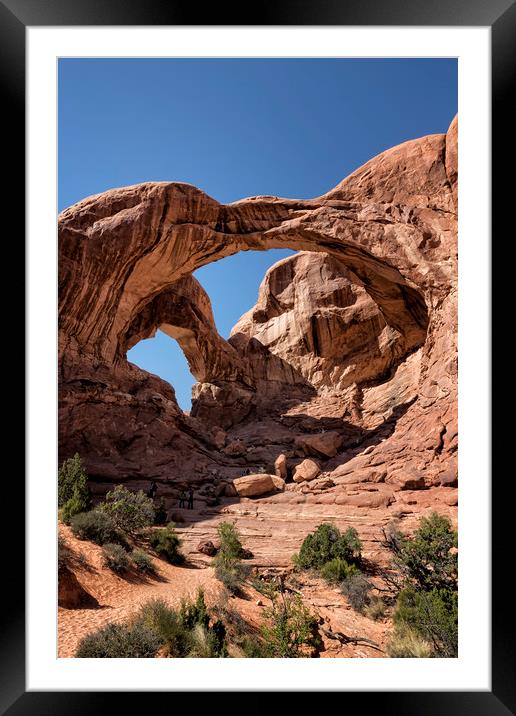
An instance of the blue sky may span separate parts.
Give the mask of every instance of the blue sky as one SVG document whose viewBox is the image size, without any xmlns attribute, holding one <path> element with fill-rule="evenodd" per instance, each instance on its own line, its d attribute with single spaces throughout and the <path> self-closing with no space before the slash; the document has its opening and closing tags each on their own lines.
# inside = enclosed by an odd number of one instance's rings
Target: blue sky
<svg viewBox="0 0 516 716">
<path fill-rule="evenodd" d="M 192 183 L 223 203 L 254 195 L 267 194 L 307 199 L 324 193 L 371 157 L 398 143 L 427 134 L 445 132 L 457 110 L 457 64 L 455 59 L 63 59 L 59 60 L 59 211 L 93 193 L 144 181 L 184 181 Z M 263 253 L 248 251 L 201 268 L 195 274 L 210 295 L 219 332 L 226 338 L 239 317 L 255 303 L 258 287 L 267 268 L 291 252 L 275 250 Z M 140 343 L 128 353 L 129 359 L 173 384 L 181 407 L 189 410 L 192 379 L 181 351 L 173 340 L 158 332 L 157 337 Z"/>
</svg>

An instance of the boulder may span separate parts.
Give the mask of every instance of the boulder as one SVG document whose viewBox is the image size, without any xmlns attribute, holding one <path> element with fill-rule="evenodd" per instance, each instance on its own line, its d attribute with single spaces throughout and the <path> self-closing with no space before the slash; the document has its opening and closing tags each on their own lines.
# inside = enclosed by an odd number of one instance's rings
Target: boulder
<svg viewBox="0 0 516 716">
<path fill-rule="evenodd" d="M 294 482 L 301 482 L 314 480 L 320 473 L 320 469 L 318 465 L 314 460 L 310 459 L 305 459 L 294 469 L 293 478 Z"/>
<path fill-rule="evenodd" d="M 319 456 L 332 457 L 336 455 L 342 444 L 342 438 L 340 434 L 335 431 L 328 431 L 321 433 L 301 436 L 295 439 L 295 445 L 303 450 L 305 454 Z"/>
<path fill-rule="evenodd" d="M 262 495 L 276 491 L 276 486 L 274 480 L 275 476 L 265 473 L 257 473 L 234 479 L 232 483 L 237 495 L 241 497 L 253 497 Z"/>
<path fill-rule="evenodd" d="M 197 552 L 204 554 L 208 556 L 213 556 L 217 553 L 217 549 L 211 540 L 202 540 L 197 546 Z"/>
<path fill-rule="evenodd" d="M 275 475 L 271 476 L 275 486 L 276 490 L 283 492 L 285 489 L 285 480 L 280 477 L 276 476 L 278 475 Z"/>
<path fill-rule="evenodd" d="M 275 474 L 281 479 L 286 480 L 287 478 L 287 460 L 286 456 L 282 452 L 276 459 L 274 463 L 275 470 Z"/>
</svg>

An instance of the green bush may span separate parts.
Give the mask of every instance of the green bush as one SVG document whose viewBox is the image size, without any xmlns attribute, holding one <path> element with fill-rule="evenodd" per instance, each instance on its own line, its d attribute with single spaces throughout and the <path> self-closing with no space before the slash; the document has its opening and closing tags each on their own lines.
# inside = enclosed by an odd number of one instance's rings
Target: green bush
<svg viewBox="0 0 516 716">
<path fill-rule="evenodd" d="M 249 565 L 246 565 L 235 559 L 220 559 L 218 554 L 214 560 L 215 571 L 214 572 L 216 578 L 221 582 L 231 595 L 236 595 L 240 593 L 242 587 L 249 575 L 251 569 Z"/>
<path fill-rule="evenodd" d="M 340 588 L 341 592 L 346 596 L 351 607 L 356 611 L 362 613 L 370 602 L 370 592 L 373 586 L 369 580 L 360 572 L 353 573 L 341 583 Z"/>
<path fill-rule="evenodd" d="M 181 543 L 180 539 L 175 532 L 173 528 L 169 525 L 167 528 L 157 529 L 150 535 L 150 543 L 155 552 L 162 558 L 175 565 L 184 563 L 184 557 L 179 550 Z"/>
<path fill-rule="evenodd" d="M 240 559 L 246 552 L 240 540 L 240 537 L 234 524 L 227 522 L 223 522 L 218 525 L 217 530 L 220 541 L 220 547 L 214 560 L 215 576 L 223 584 L 230 594 L 234 595 L 239 593 L 243 584 L 249 575 L 251 570 L 249 566 L 242 563 Z"/>
<path fill-rule="evenodd" d="M 195 603 L 189 600 L 183 600 L 178 613 L 161 600 L 152 600 L 142 606 L 136 617 L 138 623 L 155 633 L 167 656 L 176 657 L 218 658 L 227 656 L 227 652 L 225 640 L 226 630 L 222 622 L 218 619 L 210 626 L 210 619 L 202 590 L 199 589 Z"/>
<path fill-rule="evenodd" d="M 392 658 L 429 658 L 433 656 L 431 645 L 423 639 L 414 631 L 403 625 L 398 625 L 391 635 L 386 648 L 388 656 Z"/>
<path fill-rule="evenodd" d="M 338 558 L 343 560 L 350 564 L 360 562 L 362 544 L 355 529 L 350 527 L 344 534 L 334 525 L 326 523 L 318 526 L 315 532 L 308 535 L 304 540 L 296 560 L 297 565 L 302 569 L 319 569 L 332 560 Z"/>
<path fill-rule="evenodd" d="M 358 571 L 357 567 L 353 564 L 349 564 L 343 558 L 335 558 L 324 564 L 320 570 L 320 575 L 327 581 L 332 584 L 337 584 L 350 577 Z"/>
<path fill-rule="evenodd" d="M 147 602 L 140 609 L 136 617 L 136 621 L 154 632 L 157 636 L 161 644 L 165 646 L 165 655 L 172 657 L 186 657 L 190 651 L 191 645 L 191 640 L 189 631 L 185 626 L 177 612 L 166 604 L 163 600 L 155 599 Z"/>
<path fill-rule="evenodd" d="M 237 559 L 241 558 L 244 551 L 245 551 L 240 540 L 240 536 L 234 524 L 229 522 L 222 522 L 216 527 L 220 542 L 219 552 L 227 559 Z"/>
<path fill-rule="evenodd" d="M 125 533 L 132 536 L 141 529 L 153 524 L 155 513 L 152 499 L 148 498 L 141 490 L 137 492 L 133 492 L 129 490 L 122 485 L 117 485 L 114 490 L 107 493 L 104 502 L 101 506 L 102 510 L 111 516 L 117 527 Z"/>
<path fill-rule="evenodd" d="M 434 656 L 447 658 L 458 657 L 458 595 L 456 591 L 444 589 L 434 589 L 428 592 L 408 588 L 401 591 L 398 598 L 394 615 L 394 623 L 398 626 L 405 626 L 420 636 L 425 642 L 430 643 Z"/>
<path fill-rule="evenodd" d="M 73 497 L 75 489 L 78 485 L 83 488 L 87 485 L 87 475 L 82 464 L 80 456 L 77 452 L 73 457 L 64 461 L 58 471 L 58 507 L 63 507 L 65 503 Z"/>
<path fill-rule="evenodd" d="M 457 547 L 457 532 L 452 527 L 448 518 L 434 512 L 427 518 L 422 518 L 416 531 L 412 537 L 407 537 L 396 531 L 391 532 L 386 538 L 387 545 L 394 554 L 394 566 L 398 568 L 406 580 L 418 589 L 429 591 L 436 589 L 446 589 L 457 590 L 458 574 L 458 557 L 456 549 L 451 549 Z"/>
<path fill-rule="evenodd" d="M 58 472 L 58 505 L 60 509 L 60 518 L 65 524 L 69 524 L 72 517 L 77 514 L 85 511 L 89 509 L 91 502 L 91 497 L 87 482 L 88 480 L 87 475 L 83 467 L 80 456 L 77 452 L 73 458 L 64 461 Z"/>
<path fill-rule="evenodd" d="M 128 625 L 111 623 L 82 639 L 76 652 L 76 657 L 81 658 L 151 658 L 155 656 L 160 646 L 160 641 L 156 633 L 141 623 L 137 622 Z"/>
<path fill-rule="evenodd" d="M 151 558 L 144 550 L 140 549 L 134 549 L 131 554 L 131 559 L 137 570 L 142 573 L 151 574 L 155 572 L 154 564 Z"/>
<path fill-rule="evenodd" d="M 73 533 L 78 539 L 91 541 L 97 544 L 101 545 L 111 542 L 115 543 L 120 542 L 122 537 L 118 531 L 114 522 L 110 515 L 98 509 L 77 514 L 71 520 L 71 528 Z"/>
<path fill-rule="evenodd" d="M 190 650 L 188 656 L 191 658 L 219 658 L 227 656 L 227 650 L 225 642 L 225 628 L 222 622 L 217 621 L 210 630 L 200 624 L 196 624 L 190 632 Z"/>
<path fill-rule="evenodd" d="M 191 629 L 198 624 L 205 627 L 208 627 L 210 617 L 207 608 L 204 597 L 204 593 L 202 589 L 198 589 L 195 603 L 185 598 L 181 600 L 179 613 L 181 621 L 187 629 Z"/>
<path fill-rule="evenodd" d="M 292 596 L 282 593 L 272 600 L 272 607 L 264 609 L 264 616 L 270 622 L 262 627 L 262 635 L 264 643 L 264 652 L 268 657 L 277 658 L 295 658 L 307 656 L 306 648 L 320 646 L 320 639 L 317 632 L 317 623 L 315 618 L 303 604 L 300 596 L 296 594 Z"/>
<path fill-rule="evenodd" d="M 102 554 L 105 566 L 106 566 L 114 572 L 121 573 L 127 570 L 129 566 L 129 558 L 127 552 L 120 544 L 108 543 L 102 547 Z"/>
</svg>

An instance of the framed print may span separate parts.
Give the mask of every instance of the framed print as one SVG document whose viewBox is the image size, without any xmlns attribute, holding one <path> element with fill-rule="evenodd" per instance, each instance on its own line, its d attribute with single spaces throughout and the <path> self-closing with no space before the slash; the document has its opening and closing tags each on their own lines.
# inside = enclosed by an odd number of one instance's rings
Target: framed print
<svg viewBox="0 0 516 716">
<path fill-rule="evenodd" d="M 490 302 L 491 229 L 500 218 L 508 187 L 491 194 L 491 171 L 511 130 L 504 103 L 513 69 L 514 6 L 508 2 L 478 7 L 459 2 L 406 8 L 400 2 L 267 8 L 258 23 L 205 15 L 200 25 L 181 4 L 135 3 L 128 6 L 11 1 L 1 4 L 4 82 L 12 142 L 26 147 L 26 228 L 28 347 L 27 378 L 26 580 L 13 580 L 3 642 L 2 706 L 6 713 L 97 711 L 100 691 L 346 691 L 400 713 L 510 713 L 515 703 L 499 556 L 509 486 L 491 485 Z"/>
</svg>

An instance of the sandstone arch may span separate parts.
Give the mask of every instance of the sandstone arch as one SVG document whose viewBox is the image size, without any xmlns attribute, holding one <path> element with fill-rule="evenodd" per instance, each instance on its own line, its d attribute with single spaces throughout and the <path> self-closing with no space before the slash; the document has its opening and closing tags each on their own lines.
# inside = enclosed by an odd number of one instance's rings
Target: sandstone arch
<svg viewBox="0 0 516 716">
<path fill-rule="evenodd" d="M 109 433 L 109 425 L 103 425 L 105 447 L 97 448 L 87 439 L 81 452 L 94 454 L 97 474 L 157 474 L 158 455 L 151 466 L 125 465 L 126 443 L 160 419 L 166 426 L 155 447 L 173 439 L 167 433 L 176 431 L 178 440 L 209 441 L 201 427 L 183 424 L 170 399 L 165 420 L 152 411 L 139 421 L 134 418 L 142 408 L 133 404 L 137 396 L 169 394 L 152 378 L 127 366 L 124 355 L 131 341 L 162 324 L 183 346 L 192 366 L 204 380 L 246 381 L 247 369 L 231 345 L 211 335 L 206 313 L 195 318 L 196 331 L 192 331 L 193 312 L 181 326 L 178 316 L 161 319 L 165 312 L 177 313 L 175 304 L 188 293 L 200 295 L 189 275 L 196 268 L 242 250 L 280 248 L 324 252 L 334 256 L 356 275 L 381 312 L 386 324 L 397 333 L 400 358 L 423 345 L 418 412 L 445 426 L 455 420 L 455 349 L 457 126 L 455 119 L 447 133 L 411 141 L 377 156 L 322 197 L 302 201 L 261 196 L 223 206 L 192 185 L 176 183 L 148 183 L 105 192 L 70 207 L 59 216 L 59 321 L 61 394 L 65 413 L 81 414 L 79 395 L 96 391 L 96 400 L 106 401 L 106 392 L 126 397 L 125 411 L 135 419 L 120 447 L 111 448 L 116 441 Z M 61 445 L 64 455 L 75 445 L 84 426 L 79 419 L 74 436 L 66 420 L 61 420 Z M 109 467 L 115 458 L 117 469 Z"/>
</svg>

